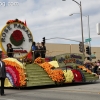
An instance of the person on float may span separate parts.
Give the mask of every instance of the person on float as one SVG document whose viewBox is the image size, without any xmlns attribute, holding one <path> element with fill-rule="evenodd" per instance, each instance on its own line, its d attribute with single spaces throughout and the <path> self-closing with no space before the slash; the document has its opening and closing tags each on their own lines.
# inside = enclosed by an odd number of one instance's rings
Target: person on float
<svg viewBox="0 0 100 100">
<path fill-rule="evenodd" d="M 38 42 L 36 46 L 37 48 L 37 57 L 41 57 L 41 44 Z"/>
<path fill-rule="evenodd" d="M 41 42 L 41 57 L 44 58 L 45 58 L 46 51 L 46 47 L 44 42 Z"/>
<path fill-rule="evenodd" d="M 34 61 L 37 57 L 37 47 L 35 42 L 33 42 L 31 47 L 33 58 Z"/>
<path fill-rule="evenodd" d="M 0 53 L 0 74 L 1 86 L 0 92 L 1 96 L 5 96 L 4 91 L 4 86 L 6 75 L 6 71 L 5 64 L 2 60 L 2 55 Z"/>
<path fill-rule="evenodd" d="M 12 46 L 9 42 L 7 45 L 7 56 L 9 57 L 13 57 L 14 55 Z"/>
</svg>

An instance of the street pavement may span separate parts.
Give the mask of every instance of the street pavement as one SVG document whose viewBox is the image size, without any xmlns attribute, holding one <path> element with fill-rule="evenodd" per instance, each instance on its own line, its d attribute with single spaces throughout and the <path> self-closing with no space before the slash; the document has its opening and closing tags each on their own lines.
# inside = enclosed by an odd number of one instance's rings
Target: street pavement
<svg viewBox="0 0 100 100">
<path fill-rule="evenodd" d="M 5 91 L 6 96 L 0 96 L 0 100 L 100 100 L 100 81 L 99 79 L 96 83 L 88 84 L 81 84 L 83 83 L 77 84 L 67 84 L 63 86 L 55 86 L 57 87 L 53 86 L 39 87 L 34 87 L 22 89 L 16 89 L 6 88 Z"/>
</svg>

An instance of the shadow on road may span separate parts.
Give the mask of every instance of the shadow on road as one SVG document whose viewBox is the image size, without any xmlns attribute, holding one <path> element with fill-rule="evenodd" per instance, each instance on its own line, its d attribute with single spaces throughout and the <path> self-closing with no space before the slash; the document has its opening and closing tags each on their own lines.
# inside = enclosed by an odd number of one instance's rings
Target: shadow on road
<svg viewBox="0 0 100 100">
<path fill-rule="evenodd" d="M 75 86 L 84 85 L 91 84 L 89 85 L 94 84 L 100 84 L 100 80 L 95 81 L 97 82 L 92 82 L 78 83 L 68 83 L 60 85 L 48 85 L 42 86 L 38 86 L 24 87 L 16 87 L 18 88 L 14 87 L 7 87 L 4 89 L 8 89 L 21 90 L 27 90 L 40 89 L 51 88 L 64 87 L 68 87 L 72 86 L 70 87 Z"/>
</svg>

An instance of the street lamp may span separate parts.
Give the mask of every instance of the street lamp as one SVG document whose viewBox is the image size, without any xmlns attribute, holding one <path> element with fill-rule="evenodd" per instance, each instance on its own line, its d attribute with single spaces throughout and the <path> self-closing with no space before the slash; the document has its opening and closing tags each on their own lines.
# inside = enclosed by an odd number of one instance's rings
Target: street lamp
<svg viewBox="0 0 100 100">
<path fill-rule="evenodd" d="M 83 26 L 82 15 L 82 11 L 81 0 L 79 4 L 77 1 L 73 0 L 71 1 L 73 1 L 79 5 L 80 9 L 81 22 L 81 31 L 82 37 L 83 49 L 83 54 L 85 58 L 85 54 L 84 45 L 84 41 L 83 30 Z"/>
<path fill-rule="evenodd" d="M 88 18 L 88 28 L 89 38 L 90 40 L 90 30 L 89 19 L 89 15 L 86 15 L 88 16 L 84 16 Z M 89 40 L 89 45 L 91 48 L 91 44 Z"/>
<path fill-rule="evenodd" d="M 81 22 L 81 30 L 82 38 L 83 50 L 83 54 L 85 58 L 85 53 L 84 44 L 84 40 L 83 31 L 83 27 L 82 14 L 82 9 L 81 0 L 79 4 L 77 1 L 73 0 L 71 1 L 73 1 L 79 5 L 80 10 Z M 65 1 L 67 0 L 63 0 L 61 1 Z"/>
<path fill-rule="evenodd" d="M 88 34 L 89 32 L 88 36 L 89 34 L 89 39 L 90 39 L 90 30 L 89 19 L 89 15 L 86 15 L 88 16 L 84 16 L 88 18 Z M 90 52 L 89 50 L 90 54 L 90 60 L 92 60 L 91 57 L 91 44 L 90 40 L 89 41 L 89 46 L 90 50 L 89 48 Z"/>
<path fill-rule="evenodd" d="M 89 15 L 81 15 L 87 17 L 88 19 L 88 33 L 90 39 L 90 30 L 89 19 Z M 79 13 L 73 13 L 68 16 L 71 16 L 75 14 L 81 14 Z M 91 44 L 89 40 L 89 45 L 91 48 Z"/>
<path fill-rule="evenodd" d="M 89 38 L 90 40 L 90 30 L 89 19 L 89 15 L 81 15 L 87 17 L 88 19 L 88 32 Z M 91 43 L 89 40 L 89 48 L 90 48 L 89 51 L 90 49 L 89 53 L 90 55 L 91 54 Z M 75 14 L 81 14 L 79 13 L 73 13 L 68 16 L 71 16 Z M 91 55 L 90 56 L 90 60 L 91 59 Z"/>
<path fill-rule="evenodd" d="M 79 13 L 73 13 L 68 16 L 71 16 L 75 14 L 81 14 Z"/>
</svg>

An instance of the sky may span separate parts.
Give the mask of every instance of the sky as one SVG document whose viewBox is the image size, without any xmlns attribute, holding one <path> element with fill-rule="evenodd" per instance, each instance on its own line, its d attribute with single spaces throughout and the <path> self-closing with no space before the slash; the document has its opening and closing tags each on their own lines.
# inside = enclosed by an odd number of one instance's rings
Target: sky
<svg viewBox="0 0 100 100">
<path fill-rule="evenodd" d="M 96 47 L 100 47 L 100 35 L 97 34 L 97 23 L 100 23 L 100 0 L 76 0 L 76 2 L 75 2 L 71 0 L 29 0 L 0 0 L 0 31 L 5 26 L 7 21 L 9 20 L 18 19 L 24 21 L 26 20 L 27 26 L 31 32 L 33 36 L 34 41 L 37 42 L 41 42 L 43 37 L 47 38 L 46 39 L 46 43 L 50 43 L 69 44 L 80 44 L 77 41 L 82 41 L 82 33 L 81 24 L 80 7 L 77 3 L 81 4 L 80 3 L 81 1 L 82 9 L 82 13 L 83 31 L 83 35 L 84 41 L 89 38 L 89 31 L 90 29 L 91 46 Z M 68 16 L 71 14 L 73 14 L 72 16 Z M 88 20 L 89 22 L 89 28 L 88 25 Z M 89 20 L 88 18 L 89 15 Z M 74 39 L 75 41 L 73 41 Z"/>
</svg>

